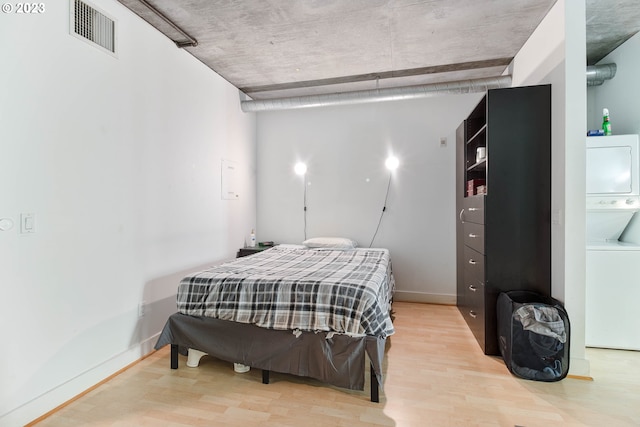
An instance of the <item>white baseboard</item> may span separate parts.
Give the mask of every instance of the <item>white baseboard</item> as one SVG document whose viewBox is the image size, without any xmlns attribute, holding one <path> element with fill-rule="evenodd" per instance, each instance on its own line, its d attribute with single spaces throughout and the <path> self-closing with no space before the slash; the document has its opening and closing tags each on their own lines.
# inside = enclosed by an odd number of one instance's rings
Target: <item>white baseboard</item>
<svg viewBox="0 0 640 427">
<path fill-rule="evenodd" d="M 402 291 L 396 290 L 394 293 L 394 301 L 410 302 L 427 303 L 434 304 L 451 305 L 455 305 L 457 299 L 456 295 L 440 294 L 434 294 L 418 292 Z"/>
<path fill-rule="evenodd" d="M 569 371 L 568 375 L 580 377 L 590 378 L 590 364 L 589 360 L 582 358 L 575 358 L 571 357 L 569 363 Z"/>
<path fill-rule="evenodd" d="M 148 338 L 124 351 L 85 371 L 14 409 L 0 416 L 0 427 L 25 425 L 31 422 L 75 398 L 96 385 L 110 376 L 142 358 L 153 351 L 153 347 L 159 336 L 159 332 L 153 336 Z"/>
</svg>

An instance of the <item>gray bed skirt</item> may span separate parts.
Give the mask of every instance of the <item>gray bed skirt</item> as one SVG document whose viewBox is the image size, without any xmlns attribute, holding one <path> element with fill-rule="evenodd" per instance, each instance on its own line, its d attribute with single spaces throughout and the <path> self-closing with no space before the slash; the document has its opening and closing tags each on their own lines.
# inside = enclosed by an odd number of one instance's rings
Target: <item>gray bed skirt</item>
<svg viewBox="0 0 640 427">
<path fill-rule="evenodd" d="M 210 318 L 189 316 L 179 313 L 170 316 L 154 348 L 159 349 L 168 344 L 172 345 L 172 358 L 177 358 L 177 349 L 184 355 L 189 348 L 199 350 L 219 359 L 235 363 L 239 363 L 263 370 L 263 382 L 266 375 L 268 383 L 268 371 L 292 374 L 316 379 L 335 386 L 355 390 L 363 390 L 365 379 L 365 352 L 371 363 L 371 401 L 378 401 L 378 385 L 382 385 L 382 366 L 386 339 L 372 336 L 354 337 L 324 332 L 306 332 L 265 329 L 252 325 Z M 172 368 L 177 368 L 177 359 L 175 365 L 172 360 Z"/>
</svg>

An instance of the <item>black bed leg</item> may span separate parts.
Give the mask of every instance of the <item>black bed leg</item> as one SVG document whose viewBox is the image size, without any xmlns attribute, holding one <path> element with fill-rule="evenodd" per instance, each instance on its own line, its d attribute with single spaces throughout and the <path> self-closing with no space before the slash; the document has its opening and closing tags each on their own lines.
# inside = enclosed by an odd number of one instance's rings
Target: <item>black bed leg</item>
<svg viewBox="0 0 640 427">
<path fill-rule="evenodd" d="M 269 377 L 270 371 L 268 370 L 263 369 L 262 372 L 262 383 L 265 384 L 269 384 Z"/>
<path fill-rule="evenodd" d="M 178 345 L 171 344 L 171 369 L 177 369 L 178 367 Z"/>
<path fill-rule="evenodd" d="M 377 403 L 379 403 L 379 386 L 376 374 L 372 364 L 370 367 L 370 377 L 371 397 L 371 401 Z"/>
</svg>

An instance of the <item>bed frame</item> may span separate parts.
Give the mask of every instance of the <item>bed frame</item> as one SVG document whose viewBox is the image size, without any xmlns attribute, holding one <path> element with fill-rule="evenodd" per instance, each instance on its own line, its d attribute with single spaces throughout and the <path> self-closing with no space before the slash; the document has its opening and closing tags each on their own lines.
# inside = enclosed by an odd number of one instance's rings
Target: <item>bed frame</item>
<svg viewBox="0 0 640 427">
<path fill-rule="evenodd" d="M 373 336 L 350 337 L 346 335 L 327 332 L 309 332 L 266 329 L 252 325 L 206 317 L 197 317 L 176 313 L 169 318 L 155 346 L 156 350 L 171 344 L 171 369 L 178 369 L 178 353 L 186 355 L 189 349 L 195 349 L 222 360 L 245 365 L 262 370 L 262 383 L 268 384 L 271 371 L 313 378 L 338 387 L 356 390 L 364 390 L 366 355 L 370 362 L 370 397 L 372 402 L 379 402 L 379 389 L 382 383 L 382 368 L 386 339 Z"/>
</svg>

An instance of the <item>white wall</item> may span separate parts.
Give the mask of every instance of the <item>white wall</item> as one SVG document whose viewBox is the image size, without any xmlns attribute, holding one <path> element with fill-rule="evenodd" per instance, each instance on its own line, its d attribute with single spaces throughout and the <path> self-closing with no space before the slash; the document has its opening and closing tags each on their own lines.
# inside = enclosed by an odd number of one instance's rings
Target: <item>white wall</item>
<svg viewBox="0 0 640 427">
<path fill-rule="evenodd" d="M 640 85 L 637 80 L 640 73 L 640 32 L 631 38 L 599 62 L 599 64 L 616 63 L 617 71 L 613 79 L 606 81 L 602 85 L 589 88 L 589 129 L 601 129 L 603 108 L 609 108 L 614 134 L 640 134 Z"/>
<path fill-rule="evenodd" d="M 67 1 L 46 2 L 46 12 L 39 15 L 1 14 L 0 19 L 0 79 L 3 83 L 0 107 L 0 218 L 12 219 L 17 226 L 0 233 L 0 282 L 4 302 L 1 317 L 4 347 L 0 355 L 0 425 L 22 425 L 62 403 L 148 352 L 168 315 L 175 311 L 176 282 L 184 271 L 234 256 L 255 223 L 255 115 L 241 113 L 237 90 L 114 0 L 91 0 L 118 21 L 118 54 L 117 59 L 69 35 L 69 6 Z M 238 161 L 238 201 L 220 200 L 221 159 Z M 36 233 L 19 235 L 20 213 L 36 213 Z M 138 318 L 138 303 L 147 302 L 145 317 Z"/>
<path fill-rule="evenodd" d="M 571 340 L 571 374 L 589 376 L 589 365 L 585 357 L 584 319 L 585 301 L 585 215 L 584 211 L 585 179 L 585 155 L 584 140 L 586 132 L 586 59 L 585 4 L 581 2 L 559 0 L 514 60 L 514 84 L 552 83 L 552 295 L 564 303 L 572 323 Z"/>
<path fill-rule="evenodd" d="M 384 166 L 385 158 L 392 152 L 401 162 L 393 176 L 386 211 L 373 246 L 390 248 L 397 289 L 396 299 L 448 303 L 455 304 L 455 219 L 455 130 L 479 100 L 483 94 L 447 96 L 419 100 L 283 111 L 263 112 L 258 114 L 258 239 L 289 243 L 301 243 L 304 238 L 303 209 L 303 180 L 294 174 L 293 167 L 297 161 L 307 162 L 307 236 L 342 236 L 354 238 L 362 246 L 369 246 L 382 210 L 389 173 Z M 447 137 L 447 146 L 440 147 L 440 137 Z"/>
</svg>

